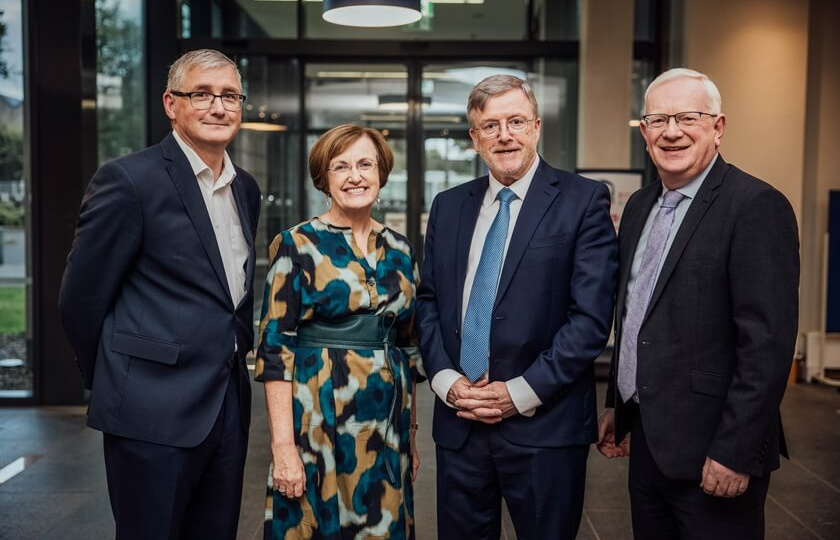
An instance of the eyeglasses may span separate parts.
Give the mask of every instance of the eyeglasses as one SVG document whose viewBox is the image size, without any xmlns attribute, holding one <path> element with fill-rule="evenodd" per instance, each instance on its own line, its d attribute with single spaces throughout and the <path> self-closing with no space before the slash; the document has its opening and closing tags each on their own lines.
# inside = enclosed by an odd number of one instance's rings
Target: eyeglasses
<svg viewBox="0 0 840 540">
<path fill-rule="evenodd" d="M 240 111 L 243 103 L 246 99 L 245 95 L 234 93 L 229 93 L 217 95 L 212 93 L 202 91 L 186 92 L 176 91 L 172 90 L 170 94 L 180 97 L 188 97 L 193 108 L 200 110 L 206 110 L 211 109 L 216 98 L 220 99 L 224 109 L 231 112 Z"/>
<path fill-rule="evenodd" d="M 355 164 L 349 164 L 345 162 L 340 162 L 331 167 L 328 168 L 329 171 L 338 175 L 349 175 L 354 167 L 360 174 L 367 173 L 373 170 L 376 165 L 376 161 L 368 158 L 366 158 L 359 161 Z"/>
<path fill-rule="evenodd" d="M 527 130 L 530 123 L 535 121 L 537 118 L 529 119 L 515 117 L 502 122 L 505 122 L 507 129 L 510 133 L 519 134 L 523 133 Z M 496 138 L 500 132 L 501 126 L 501 122 L 497 121 L 489 121 L 476 129 L 482 139 Z"/>
<path fill-rule="evenodd" d="M 690 128 L 696 126 L 700 121 L 703 115 L 714 117 L 720 116 L 718 114 L 714 114 L 696 111 L 689 111 L 687 112 L 682 112 L 671 115 L 665 114 L 650 114 L 642 116 L 642 120 L 644 121 L 648 128 L 655 130 L 665 129 L 670 122 L 670 118 L 674 118 L 677 125 L 681 128 Z"/>
</svg>

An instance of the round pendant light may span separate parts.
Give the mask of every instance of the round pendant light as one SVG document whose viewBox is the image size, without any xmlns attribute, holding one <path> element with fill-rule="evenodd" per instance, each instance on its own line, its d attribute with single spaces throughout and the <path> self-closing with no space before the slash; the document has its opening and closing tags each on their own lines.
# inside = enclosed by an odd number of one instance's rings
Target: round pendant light
<svg viewBox="0 0 840 540">
<path fill-rule="evenodd" d="M 405 25 L 418 21 L 421 17 L 420 0 L 323 0 L 323 19 L 330 23 L 348 26 L 365 27 L 385 27 Z"/>
</svg>

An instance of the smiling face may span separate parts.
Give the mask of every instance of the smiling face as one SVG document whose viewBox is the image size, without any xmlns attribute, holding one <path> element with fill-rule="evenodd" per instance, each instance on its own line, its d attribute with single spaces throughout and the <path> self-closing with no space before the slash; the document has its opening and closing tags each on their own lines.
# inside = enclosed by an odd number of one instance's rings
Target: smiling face
<svg viewBox="0 0 840 540">
<path fill-rule="evenodd" d="M 532 105 L 523 91 L 517 88 L 492 96 L 485 102 L 483 110 L 475 110 L 471 112 L 472 128 L 470 134 L 475 149 L 486 163 L 492 174 L 500 183 L 509 186 L 522 177 L 534 163 L 537 153 L 537 144 L 540 138 L 541 118 L 536 118 Z M 508 128 L 508 123 L 513 117 L 529 121 L 524 133 L 511 133 Z M 489 138 L 481 138 L 481 127 L 491 122 L 500 124 L 498 134 Z"/>
<path fill-rule="evenodd" d="M 368 136 L 363 135 L 347 147 L 345 151 L 332 158 L 329 163 L 328 182 L 329 193 L 332 199 L 332 210 L 345 214 L 355 214 L 361 211 L 365 211 L 369 214 L 371 209 L 379 194 L 380 186 L 380 175 L 377 163 L 377 153 L 375 145 Z M 365 163 L 374 165 L 367 171 L 361 171 Z M 334 171 L 335 167 L 342 168 L 350 168 L 343 171 Z"/>
<path fill-rule="evenodd" d="M 187 144 L 198 152 L 224 150 L 238 132 L 241 122 L 241 111 L 226 111 L 219 98 L 215 99 L 209 110 L 198 110 L 192 106 L 188 97 L 175 96 L 167 91 L 163 97 L 165 112 L 172 122 L 172 127 Z M 185 74 L 180 88 L 170 89 L 183 92 L 205 91 L 218 95 L 228 93 L 242 93 L 234 68 L 229 66 L 213 69 L 208 69 L 196 66 L 188 69 Z"/>
<path fill-rule="evenodd" d="M 669 119 L 668 124 L 664 129 L 655 130 L 648 127 L 643 121 L 640 125 L 641 133 L 646 142 L 648 152 L 658 171 L 662 181 L 668 189 L 676 189 L 685 185 L 697 177 L 713 159 L 721 142 L 725 127 L 725 116 L 721 114 L 713 117 L 702 115 L 698 124 L 687 128 L 676 124 L 675 119 Z M 652 90 L 648 96 L 645 108 L 645 114 L 673 114 L 690 111 L 713 113 L 718 111 L 709 111 L 709 100 L 701 81 L 689 78 L 681 78 L 666 82 Z"/>
</svg>

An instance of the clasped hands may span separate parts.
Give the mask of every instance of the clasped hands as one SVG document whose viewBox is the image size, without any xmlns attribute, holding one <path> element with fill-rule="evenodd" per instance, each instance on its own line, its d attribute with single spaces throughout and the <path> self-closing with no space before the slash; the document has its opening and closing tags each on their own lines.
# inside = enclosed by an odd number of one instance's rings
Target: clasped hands
<svg viewBox="0 0 840 540">
<path fill-rule="evenodd" d="M 499 423 L 502 419 L 512 416 L 518 412 L 511 398 L 506 384 L 501 381 L 490 382 L 485 378 L 470 384 L 467 378 L 462 376 L 453 383 L 447 395 L 448 403 L 458 409 L 457 416 L 470 420 L 478 421 L 489 424 Z"/>
</svg>

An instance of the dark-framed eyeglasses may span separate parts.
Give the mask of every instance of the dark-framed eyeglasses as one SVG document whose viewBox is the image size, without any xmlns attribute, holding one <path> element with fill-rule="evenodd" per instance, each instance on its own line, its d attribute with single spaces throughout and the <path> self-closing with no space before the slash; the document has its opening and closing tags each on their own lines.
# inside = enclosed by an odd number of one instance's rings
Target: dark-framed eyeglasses
<svg viewBox="0 0 840 540">
<path fill-rule="evenodd" d="M 527 130 L 530 123 L 535 121 L 537 118 L 528 119 L 519 117 L 515 117 L 507 120 L 503 120 L 507 128 L 510 133 L 519 134 L 523 133 Z M 481 138 L 486 139 L 497 137 L 501 128 L 501 121 L 489 121 L 476 128 L 476 130 Z"/>
<path fill-rule="evenodd" d="M 690 128 L 698 125 L 701 120 L 703 115 L 709 116 L 714 118 L 720 115 L 697 111 L 688 111 L 686 112 L 680 112 L 672 115 L 664 114 L 650 114 L 642 116 L 642 120 L 649 129 L 657 130 L 664 129 L 668 126 L 671 118 L 674 118 L 677 125 L 681 128 Z"/>
<path fill-rule="evenodd" d="M 245 100 L 246 96 L 242 94 L 232 93 L 219 94 L 219 95 L 208 92 L 202 91 L 184 92 L 171 90 L 170 93 L 175 96 L 182 97 L 188 97 L 192 107 L 198 110 L 207 110 L 211 108 L 216 98 L 219 98 L 224 109 L 231 112 L 240 111 Z"/>
<path fill-rule="evenodd" d="M 343 162 L 339 162 L 328 168 L 328 171 L 341 176 L 345 175 L 349 175 L 354 168 L 361 174 L 371 172 L 377 165 L 377 161 L 369 158 L 364 158 L 353 164 Z"/>
</svg>

